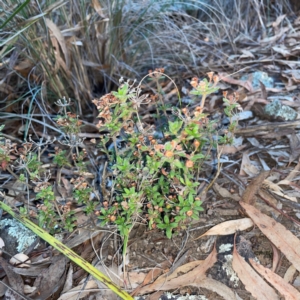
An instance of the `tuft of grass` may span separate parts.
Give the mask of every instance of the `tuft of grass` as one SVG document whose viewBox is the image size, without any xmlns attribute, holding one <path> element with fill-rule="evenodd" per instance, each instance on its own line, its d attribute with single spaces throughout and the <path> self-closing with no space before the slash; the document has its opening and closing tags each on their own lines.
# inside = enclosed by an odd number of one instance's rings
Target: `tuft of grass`
<svg viewBox="0 0 300 300">
<path fill-rule="evenodd" d="M 5 108 L 8 112 L 25 110 L 29 116 L 36 109 L 45 115 L 56 111 L 50 106 L 59 98 L 65 97 L 75 100 L 76 104 L 75 112 L 81 116 L 96 94 L 106 93 L 116 86 L 120 77 L 129 78 L 141 78 L 149 70 L 163 65 L 174 80 L 183 72 L 199 76 L 204 73 L 218 61 L 219 65 L 228 66 L 228 55 L 237 51 L 237 42 L 247 40 L 253 43 L 261 35 L 268 34 L 265 24 L 277 16 L 290 10 L 288 0 L 277 1 L 274 5 L 267 1 L 250 0 L 246 2 L 233 0 L 227 1 L 219 0 L 211 2 L 202 0 L 176 1 L 172 0 L 160 1 L 131 1 L 123 0 L 103 1 L 59 1 L 49 0 L 39 3 L 31 2 L 1 0 L 0 24 L 2 24 L 0 35 L 0 56 L 3 79 L 1 91 L 7 103 Z M 32 99 L 28 105 L 28 96 Z"/>
</svg>

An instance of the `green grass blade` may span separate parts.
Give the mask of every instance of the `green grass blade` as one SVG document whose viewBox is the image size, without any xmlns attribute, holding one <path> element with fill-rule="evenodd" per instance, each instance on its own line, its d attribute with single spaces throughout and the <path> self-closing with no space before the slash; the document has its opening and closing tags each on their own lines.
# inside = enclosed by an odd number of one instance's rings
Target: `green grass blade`
<svg viewBox="0 0 300 300">
<path fill-rule="evenodd" d="M 20 12 L 23 8 L 29 4 L 30 0 L 26 0 L 25 2 L 18 6 L 14 12 L 8 17 L 6 21 L 4 21 L 4 22 L 0 27 L 0 29 L 4 27 L 7 23 L 13 19 L 16 14 Z"/>
<path fill-rule="evenodd" d="M 79 266 L 90 274 L 96 279 L 104 283 L 106 286 L 123 299 L 133 300 L 133 298 L 126 292 L 122 290 L 116 285 L 106 276 L 98 270 L 93 266 L 87 262 L 72 250 L 63 244 L 41 228 L 36 225 L 32 222 L 26 218 L 22 216 L 17 212 L 13 211 L 13 209 L 7 205 L 0 201 L 0 207 L 25 226 L 31 230 L 37 235 L 47 242 Z"/>
</svg>

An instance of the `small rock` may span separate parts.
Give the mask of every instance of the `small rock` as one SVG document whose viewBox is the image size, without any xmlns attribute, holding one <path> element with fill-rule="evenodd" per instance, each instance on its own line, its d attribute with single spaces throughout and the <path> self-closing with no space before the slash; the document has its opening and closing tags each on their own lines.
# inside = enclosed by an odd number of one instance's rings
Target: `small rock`
<svg viewBox="0 0 300 300">
<path fill-rule="evenodd" d="M 280 101 L 277 99 L 274 100 L 274 101 L 269 104 L 266 105 L 264 110 L 266 114 L 275 118 L 279 117 L 286 121 L 290 120 L 294 120 L 296 119 L 298 115 L 296 111 L 290 107 L 285 105 L 282 105 Z"/>
</svg>

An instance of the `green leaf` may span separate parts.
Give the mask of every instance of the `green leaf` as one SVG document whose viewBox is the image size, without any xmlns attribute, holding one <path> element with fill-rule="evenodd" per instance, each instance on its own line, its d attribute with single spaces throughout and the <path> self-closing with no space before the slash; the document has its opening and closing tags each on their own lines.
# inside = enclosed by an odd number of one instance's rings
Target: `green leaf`
<svg viewBox="0 0 300 300">
<path fill-rule="evenodd" d="M 157 223 L 157 228 L 162 229 L 164 229 L 168 226 L 165 224 L 159 223 L 158 225 Z"/>
<path fill-rule="evenodd" d="M 30 0 L 25 0 L 24 3 L 20 4 L 15 10 L 16 11 L 11 12 L 9 17 L 0 25 L 0 29 L 1 29 L 11 20 L 26 6 L 29 4 Z"/>
<path fill-rule="evenodd" d="M 176 158 L 173 162 L 174 165 L 178 168 L 182 169 L 183 168 L 183 164 L 177 159 Z"/>
<path fill-rule="evenodd" d="M 201 154 L 196 154 L 192 156 L 191 157 L 190 159 L 194 162 L 200 159 L 206 158 L 205 157 L 205 155 Z"/>
<path fill-rule="evenodd" d="M 169 224 L 169 219 L 168 215 L 165 215 L 164 218 L 164 222 L 167 224 Z"/>
<path fill-rule="evenodd" d="M 170 240 L 172 236 L 172 229 L 171 228 L 167 228 L 166 231 L 166 235 Z"/>
<path fill-rule="evenodd" d="M 169 121 L 168 123 L 170 132 L 175 135 L 177 135 L 178 131 L 180 130 L 183 124 L 183 121 L 179 121 L 171 122 Z"/>
<path fill-rule="evenodd" d="M 167 150 L 169 151 L 173 150 L 173 148 L 170 142 L 167 142 L 164 147 L 166 151 Z"/>
</svg>

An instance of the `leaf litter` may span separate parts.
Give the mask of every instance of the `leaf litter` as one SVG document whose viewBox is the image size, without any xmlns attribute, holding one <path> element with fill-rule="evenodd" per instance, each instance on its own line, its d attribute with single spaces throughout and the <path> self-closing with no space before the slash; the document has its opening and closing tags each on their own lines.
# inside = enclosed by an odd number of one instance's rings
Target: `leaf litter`
<svg viewBox="0 0 300 300">
<path fill-rule="evenodd" d="M 281 15 L 270 25 L 273 29 L 272 34 L 261 39 L 259 43 L 239 48 L 237 58 L 233 57 L 228 66 L 238 66 L 238 70 L 250 64 L 250 70 L 258 63 L 266 69 L 282 77 L 280 88 L 262 85 L 255 87 L 250 77 L 245 81 L 240 79 L 240 74 L 236 75 L 229 72 L 218 73 L 227 84 L 246 96 L 240 101 L 245 110 L 255 111 L 254 117 L 242 122 L 235 134 L 240 137 L 255 137 L 258 141 L 257 145 L 246 139 L 238 148 L 228 148 L 226 153 L 241 161 L 236 164 L 225 163 L 219 180 L 215 184 L 216 195 L 210 192 L 205 200 L 204 204 L 210 214 L 202 215 L 204 221 L 192 224 L 197 233 L 193 239 L 201 236 L 204 240 L 207 235 L 250 234 L 257 229 L 281 251 L 292 265 L 286 268 L 284 279 L 292 284 L 300 266 L 299 253 L 299 239 L 289 230 L 272 217 L 276 209 L 277 216 L 282 215 L 285 220 L 294 221 L 291 217 L 299 208 L 290 203 L 298 204 L 299 196 L 289 196 L 292 191 L 299 191 L 299 140 L 298 136 L 299 120 L 285 122 L 269 119 L 264 113 L 264 105 L 273 102 L 272 96 L 278 96 L 281 103 L 292 107 L 298 112 L 299 103 L 298 96 L 299 73 L 298 68 L 299 62 L 294 59 L 300 52 L 298 42 L 300 25 L 299 18 L 294 20 L 290 27 L 286 25 L 286 15 Z M 191 261 L 177 268 L 169 274 L 173 256 L 168 244 L 163 239 L 159 247 L 160 241 L 154 241 L 150 253 L 145 250 L 138 252 L 133 241 L 130 251 L 131 263 L 136 255 L 145 254 L 160 266 L 147 272 L 135 272 L 134 265 L 130 271 L 132 286 L 137 285 L 136 293 L 141 294 L 164 290 L 170 290 L 189 285 L 208 289 L 217 293 L 225 299 L 233 299 L 237 297 L 231 288 L 207 276 L 209 270 L 216 262 L 217 253 L 215 248 L 207 258 L 195 260 L 194 253 L 190 257 Z M 299 293 L 290 285 L 286 285 L 276 273 L 259 265 L 251 259 L 244 258 L 233 245 L 233 266 L 248 291 L 258 299 L 278 299 L 277 291 L 288 299 L 299 299 Z M 62 288 L 61 283 L 66 275 L 66 262 L 51 260 L 40 266 L 29 265 L 29 269 L 9 268 L 1 258 L 1 265 L 8 277 L 13 277 L 9 283 L 12 288 L 22 294 L 24 290 L 23 280 L 20 276 L 30 276 L 30 270 L 36 278 L 32 286 L 36 287 L 36 293 L 44 292 L 47 296 Z M 91 235 L 83 228 L 74 238 L 67 241 L 90 261 L 95 258 L 94 248 L 107 252 L 101 258 L 110 256 L 113 242 L 104 234 L 99 234 L 98 239 L 91 243 Z M 74 296 L 83 297 L 89 294 L 87 290 L 99 287 L 92 279 L 80 284 L 87 277 L 76 269 L 69 271 L 68 284 L 60 299 L 70 299 Z M 58 50 L 55 55 L 58 63 L 64 68 L 69 64 L 69 50 L 61 31 L 57 26 L 47 20 L 46 25 L 51 29 L 53 42 Z M 233 220 L 231 215 L 224 222 L 224 216 L 217 213 L 216 207 L 221 207 L 226 212 L 226 205 L 232 199 L 235 205 L 239 201 L 244 213 L 239 212 L 239 218 Z M 68 180 L 62 177 L 61 199 L 69 197 L 70 185 Z M 276 180 L 269 181 L 270 172 L 268 166 L 280 175 Z M 224 61 L 214 59 L 214 68 L 221 70 L 224 66 Z M 159 251 L 167 257 L 166 265 L 157 261 Z M 26 72 L 25 77 L 30 75 L 25 67 L 19 67 L 18 72 Z M 6 200 L 15 205 L 15 198 L 7 196 Z M 166 92 L 166 99 L 172 97 L 172 90 Z M 238 37 L 236 41 L 243 45 L 243 37 Z M 22 188 L 15 188 L 17 194 L 21 194 Z M 205 233 L 207 224 L 212 228 Z M 290 95 L 290 100 L 286 100 L 285 94 Z M 142 247 L 142 240 L 135 243 Z M 267 205 L 271 209 L 267 211 L 263 210 Z M 71 281 L 78 286 L 73 289 Z M 196 250 L 200 246 L 194 242 Z M 29 64 L 30 70 L 35 66 Z M 214 228 L 210 222 L 217 224 Z M 63 53 L 58 52 L 60 46 Z M 261 270 L 257 274 L 254 269 Z M 266 278 L 270 285 L 262 279 Z M 97 12 L 102 10 L 97 6 Z M 118 268 L 109 270 L 115 272 Z M 177 251 L 180 247 L 176 243 Z M 268 200 L 262 202 L 261 198 Z M 212 105 L 211 110 L 216 109 Z M 80 211 L 78 215 L 84 215 Z"/>
</svg>

